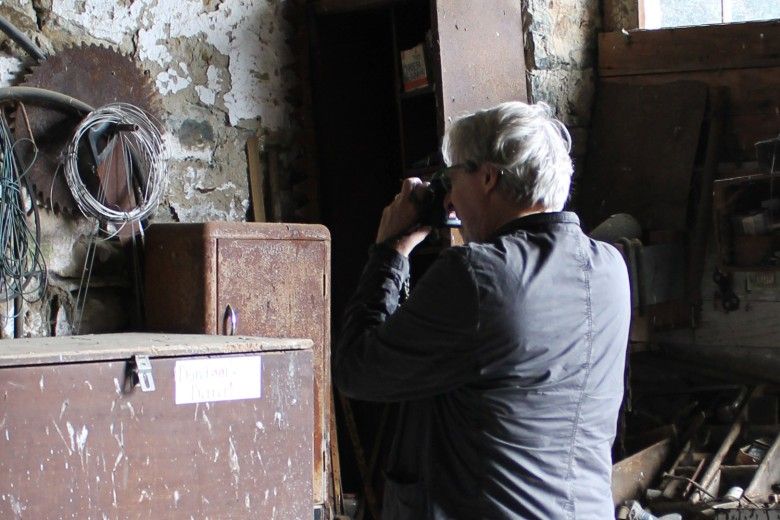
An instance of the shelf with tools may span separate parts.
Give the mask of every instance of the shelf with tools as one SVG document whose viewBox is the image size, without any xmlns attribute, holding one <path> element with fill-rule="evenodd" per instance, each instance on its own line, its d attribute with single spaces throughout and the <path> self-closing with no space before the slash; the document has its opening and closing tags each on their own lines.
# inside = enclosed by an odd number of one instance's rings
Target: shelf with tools
<svg viewBox="0 0 780 520">
<path fill-rule="evenodd" d="M 780 192 L 780 173 L 773 174 L 753 172 L 743 172 L 746 174 L 714 181 L 714 219 L 719 268 L 723 272 L 746 271 L 780 271 Z"/>
</svg>

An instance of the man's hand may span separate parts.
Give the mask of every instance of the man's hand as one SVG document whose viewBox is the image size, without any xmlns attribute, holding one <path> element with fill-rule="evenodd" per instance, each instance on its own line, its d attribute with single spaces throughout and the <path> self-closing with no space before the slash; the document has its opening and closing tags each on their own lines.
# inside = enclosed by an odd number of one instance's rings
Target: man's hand
<svg viewBox="0 0 780 520">
<path fill-rule="evenodd" d="M 397 251 L 407 257 L 414 248 L 425 239 L 432 229 L 427 226 L 420 226 L 418 222 L 419 216 L 419 201 L 424 199 L 427 195 L 426 190 L 427 183 L 423 183 L 419 178 L 408 178 L 403 181 L 401 192 L 395 196 L 394 200 L 384 209 L 376 238 L 376 243 L 387 242 Z"/>
</svg>

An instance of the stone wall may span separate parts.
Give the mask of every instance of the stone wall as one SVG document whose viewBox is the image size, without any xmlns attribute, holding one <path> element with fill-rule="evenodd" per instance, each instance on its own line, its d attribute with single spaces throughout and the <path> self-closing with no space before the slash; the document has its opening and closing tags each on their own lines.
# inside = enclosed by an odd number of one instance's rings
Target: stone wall
<svg viewBox="0 0 780 520">
<path fill-rule="evenodd" d="M 161 99 L 164 136 L 170 154 L 168 192 L 153 221 L 246 220 L 249 204 L 245 141 L 256 132 L 273 137 L 279 146 L 282 183 L 291 177 L 302 148 L 295 141 L 300 128 L 296 121 L 298 79 L 294 61 L 295 13 L 301 2 L 276 0 L 2 0 L 0 13 L 31 37 L 48 54 L 74 45 L 95 44 L 112 47 L 131 57 L 152 82 Z M 75 297 L 80 284 L 85 249 L 95 225 L 83 218 L 65 217 L 42 208 L 43 246 L 50 274 L 46 300 L 25 306 L 24 335 L 45 335 L 70 332 L 75 313 Z M 121 329 L 129 325 L 131 294 L 124 253 L 111 243 L 100 243 L 81 332 L 98 332 Z M 32 60 L 4 36 L 0 34 L 0 87 L 22 83 Z M 295 219 L 294 207 L 286 207 L 286 219 Z M 7 319 L 2 328 L 7 336 L 14 330 Z"/>
<path fill-rule="evenodd" d="M 555 108 L 557 115 L 567 126 L 572 134 L 575 163 L 575 175 L 582 168 L 587 142 L 587 134 L 595 91 L 597 35 L 601 25 L 601 12 L 598 0 L 522 0 L 524 21 L 526 28 L 525 47 L 529 97 L 533 101 L 543 101 Z"/>
</svg>

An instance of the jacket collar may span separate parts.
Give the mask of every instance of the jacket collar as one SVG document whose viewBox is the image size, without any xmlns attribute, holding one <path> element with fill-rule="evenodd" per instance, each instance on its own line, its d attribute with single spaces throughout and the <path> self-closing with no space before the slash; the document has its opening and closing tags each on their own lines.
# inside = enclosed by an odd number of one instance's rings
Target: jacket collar
<svg viewBox="0 0 780 520">
<path fill-rule="evenodd" d="M 518 230 L 544 226 L 549 226 L 557 224 L 572 224 L 580 226 L 580 221 L 578 217 L 575 213 L 567 211 L 553 212 L 536 213 L 515 219 L 508 222 L 497 229 L 492 235 L 495 237 L 511 233 Z"/>
</svg>

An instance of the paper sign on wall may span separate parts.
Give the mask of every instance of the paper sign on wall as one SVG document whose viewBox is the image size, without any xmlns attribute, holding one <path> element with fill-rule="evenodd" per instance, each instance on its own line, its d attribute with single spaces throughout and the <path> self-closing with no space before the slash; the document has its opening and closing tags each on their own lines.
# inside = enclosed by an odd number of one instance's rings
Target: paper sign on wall
<svg viewBox="0 0 780 520">
<path fill-rule="evenodd" d="M 257 398 L 261 398 L 261 356 L 241 356 L 239 357 L 227 357 L 181 360 L 175 363 L 175 404 L 185 404 Z"/>
</svg>

